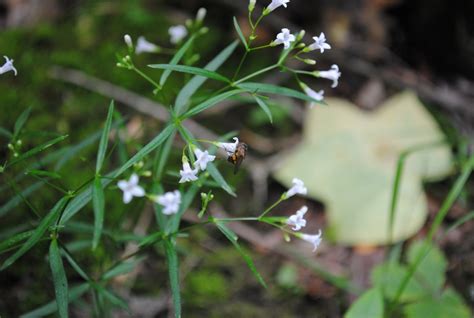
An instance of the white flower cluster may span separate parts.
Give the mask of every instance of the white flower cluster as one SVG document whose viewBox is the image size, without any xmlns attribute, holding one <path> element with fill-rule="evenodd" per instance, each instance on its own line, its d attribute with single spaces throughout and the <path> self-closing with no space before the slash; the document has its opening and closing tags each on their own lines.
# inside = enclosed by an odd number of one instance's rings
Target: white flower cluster
<svg viewBox="0 0 474 318">
<path fill-rule="evenodd" d="M 298 231 L 305 227 L 307 223 L 304 217 L 308 210 L 308 206 L 303 206 L 286 220 L 286 224 L 291 227 L 292 231 Z M 283 194 L 283 198 L 286 199 L 293 196 L 297 194 L 307 194 L 307 189 L 304 185 L 303 181 L 294 177 L 293 181 L 293 185 L 287 192 Z M 322 240 L 322 232 L 320 229 L 317 235 L 313 235 L 301 233 L 297 233 L 296 236 L 314 245 L 313 251 L 316 251 Z"/>
<path fill-rule="evenodd" d="M 213 161 L 217 157 L 213 155 L 210 155 L 207 150 L 203 151 L 198 148 L 194 148 L 194 155 L 196 156 L 196 160 L 194 162 L 194 169 L 192 169 L 186 157 L 183 158 L 183 168 L 180 172 L 181 178 L 178 183 L 188 182 L 197 180 L 197 175 L 200 170 L 205 171 L 208 163 Z"/>
<path fill-rule="evenodd" d="M 130 203 L 133 197 L 144 197 L 146 194 L 145 190 L 139 184 L 139 178 L 137 174 L 133 173 L 128 180 L 121 180 L 117 183 L 118 187 L 122 190 L 123 194 L 123 202 L 126 204 Z M 168 192 L 162 195 L 156 196 L 149 196 L 153 201 L 163 206 L 162 210 L 163 214 L 168 215 L 174 214 L 178 212 L 181 201 L 181 196 L 180 191 L 176 190 L 172 192 Z"/>
<path fill-rule="evenodd" d="M 302 39 L 305 31 L 301 31 L 299 36 L 292 35 L 288 28 L 282 28 L 280 33 L 278 33 L 275 39 L 270 44 L 270 46 L 274 46 L 282 44 L 285 50 L 290 48 L 292 43 L 295 42 L 295 46 L 299 47 L 304 47 L 296 56 L 300 53 L 307 53 L 312 51 L 319 50 L 321 54 L 326 50 L 331 50 L 331 45 L 327 41 L 324 33 L 322 31 L 319 36 L 314 36 L 313 38 L 314 42 L 308 46 L 305 46 L 303 42 L 298 46 L 298 42 Z M 338 65 L 333 64 L 330 70 L 324 71 L 317 71 L 311 72 L 314 76 L 331 80 L 333 82 L 331 87 L 333 88 L 337 87 L 339 78 L 341 75 Z M 300 81 L 300 85 L 307 95 L 317 101 L 322 101 L 324 98 L 324 91 L 320 90 L 319 92 L 314 91 L 305 84 Z M 287 7 L 288 0 L 274 0 L 263 10 L 263 15 L 266 15 L 281 6 Z M 305 63 L 313 65 L 316 61 L 309 59 L 302 59 Z M 251 0 L 249 6 L 253 8 L 256 2 Z M 309 106 L 314 107 L 313 102 Z"/>
</svg>

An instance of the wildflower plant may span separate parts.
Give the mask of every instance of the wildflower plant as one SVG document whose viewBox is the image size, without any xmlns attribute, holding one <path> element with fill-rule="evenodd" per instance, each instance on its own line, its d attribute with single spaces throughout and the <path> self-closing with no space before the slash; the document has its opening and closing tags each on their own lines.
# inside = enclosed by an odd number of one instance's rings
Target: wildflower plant
<svg viewBox="0 0 474 318">
<path fill-rule="evenodd" d="M 140 36 L 124 35 L 125 54 L 119 55 L 117 66 L 140 77 L 150 85 L 156 100 L 170 106 L 168 122 L 155 137 L 119 166 L 111 167 L 106 161 L 115 150 L 115 146 L 109 146 L 109 137 L 123 122 L 112 101 L 103 129 L 91 141 L 99 140 L 95 169 L 88 180 L 77 189 L 62 191 L 64 195 L 44 217 L 40 217 L 37 225 L 28 231 L 17 233 L 8 239 L 6 245 L 16 247 L 3 263 L 0 269 L 5 270 L 43 239 L 50 239 L 49 259 L 56 293 L 56 302 L 38 309 L 42 314 L 57 311 L 61 317 L 68 317 L 68 303 L 89 291 L 96 297 L 126 308 L 126 304 L 106 286 L 113 277 L 125 272 L 141 260 L 132 258 L 152 246 L 161 246 L 166 256 L 174 306 L 175 316 L 181 318 L 181 309 L 177 239 L 188 232 L 188 228 L 180 227 L 182 218 L 194 202 L 201 200 L 198 225 L 214 224 L 237 249 L 259 282 L 266 285 L 251 259 L 240 246 L 237 235 L 227 226 L 232 221 L 256 221 L 280 229 L 285 236 L 298 238 L 311 243 L 315 252 L 322 239 L 322 232 L 310 234 L 297 232 L 308 224 L 304 218 L 308 210 L 305 206 L 290 217 L 269 215 L 278 204 L 297 195 L 305 195 L 307 190 L 302 181 L 295 176 L 292 187 L 265 210 L 251 212 L 249 217 L 220 218 L 210 215 L 207 210 L 217 186 L 231 196 L 237 196 L 233 188 L 223 176 L 218 168 L 219 148 L 228 156 L 235 153 L 241 140 L 235 136 L 228 136 L 215 140 L 204 140 L 194 135 L 186 125 L 186 121 L 226 100 L 239 96 L 251 98 L 267 115 L 271 123 L 273 118 L 268 106 L 269 95 L 280 95 L 298 99 L 315 105 L 324 103 L 323 91 L 315 92 L 302 80 L 304 76 L 319 77 L 332 80 L 335 87 L 341 74 L 337 65 L 326 71 L 306 71 L 288 66 L 290 61 L 314 66 L 315 62 L 308 54 L 317 55 L 331 49 L 323 33 L 313 38 L 315 42 L 308 45 L 304 42 L 305 31 L 295 32 L 283 27 L 272 42 L 259 46 L 254 46 L 257 28 L 268 15 L 287 7 L 289 0 L 273 0 L 255 20 L 255 0 L 250 0 L 248 14 L 250 34 L 244 35 L 236 19 L 233 23 L 240 40 L 229 44 L 203 67 L 195 66 L 200 64 L 198 52 L 194 52 L 196 42 L 209 32 L 204 23 L 206 9 L 200 9 L 195 19 L 169 28 L 170 42 L 175 47 L 165 48 L 153 43 Z M 119 259 L 97 277 L 91 275 L 79 263 L 68 249 L 61 234 L 71 229 L 75 215 L 87 212 L 86 206 L 92 206 L 94 225 L 90 227 L 90 247 L 95 251 L 102 243 L 106 234 L 108 197 L 113 190 L 120 194 L 124 205 L 131 206 L 137 201 L 154 208 L 157 227 L 144 236 L 132 238 L 138 243 L 138 251 Z M 1 167 L 2 175 L 7 175 L 13 166 L 63 141 L 68 135 L 60 136 L 25 152 L 19 148 L 18 134 L 29 115 L 29 110 L 19 118 L 11 135 L 11 155 Z M 264 50 L 279 50 L 279 56 L 275 63 L 242 76 L 241 70 L 250 54 L 257 54 Z M 258 77 L 271 71 L 292 73 L 300 90 L 258 82 Z M 173 54 L 169 63 L 140 66 L 135 62 L 135 54 Z M 217 71 L 237 50 L 239 42 L 244 51 L 231 77 Z M 64 267 L 66 261 L 84 280 L 83 284 L 69 288 Z M 185 74 L 185 84 L 174 97 L 168 89 L 168 79 L 172 76 L 181 77 L 180 73 Z M 207 81 L 212 81 L 221 86 L 203 99 L 193 99 Z M 178 135 L 184 143 L 180 162 L 172 162 L 170 155 Z M 36 176 L 50 185 L 55 172 L 37 172 Z M 17 74 L 11 60 L 7 59 L 6 63 L 1 69 L 2 73 L 12 70 Z M 173 173 L 171 182 L 165 172 L 172 166 L 182 167 Z M 148 69 L 161 70 L 159 78 L 148 75 Z M 98 317 L 102 311 L 100 301 L 95 304 Z M 15 200 L 28 201 L 21 192 Z M 61 149 L 55 157 L 61 156 Z"/>
</svg>

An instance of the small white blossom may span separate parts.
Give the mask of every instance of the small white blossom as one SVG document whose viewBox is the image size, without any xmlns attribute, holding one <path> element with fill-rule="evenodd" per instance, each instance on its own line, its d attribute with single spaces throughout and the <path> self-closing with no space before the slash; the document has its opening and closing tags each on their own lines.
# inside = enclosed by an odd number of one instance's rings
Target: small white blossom
<svg viewBox="0 0 474 318">
<path fill-rule="evenodd" d="M 273 45 L 276 45 L 283 44 L 285 49 L 288 49 L 290 46 L 291 42 L 295 41 L 295 39 L 296 39 L 294 35 L 290 33 L 289 29 L 285 28 L 283 28 L 280 33 L 275 37 L 277 38 L 273 41 Z"/>
<path fill-rule="evenodd" d="M 182 183 L 190 181 L 194 181 L 198 179 L 197 176 L 198 170 L 197 168 L 193 169 L 191 169 L 190 164 L 187 162 L 183 162 L 183 170 L 180 170 L 181 180 L 180 178 L 179 183 Z"/>
<path fill-rule="evenodd" d="M 176 190 L 172 192 L 168 192 L 163 195 L 156 197 L 155 202 L 163 206 L 163 211 L 162 209 L 163 214 L 168 215 L 175 214 L 179 211 L 179 207 L 181 203 L 181 196 L 180 191 Z"/>
<path fill-rule="evenodd" d="M 318 101 L 322 101 L 324 98 L 324 90 L 319 90 L 321 91 L 317 92 L 313 90 L 307 86 L 302 84 L 304 92 L 310 97 Z M 311 108 L 314 107 L 315 103 L 311 102 L 310 105 Z"/>
<path fill-rule="evenodd" d="M 327 50 L 331 49 L 331 47 L 327 42 L 326 44 L 326 39 L 324 34 L 322 31 L 319 37 L 313 37 L 313 39 L 315 42 L 308 47 L 309 51 L 315 50 L 319 49 L 322 54 L 326 48 Z"/>
<path fill-rule="evenodd" d="M 206 8 L 200 8 L 197 13 L 196 16 L 196 21 L 198 22 L 202 22 L 204 19 L 207 13 L 207 12 Z"/>
<path fill-rule="evenodd" d="M 286 9 L 288 2 L 289 4 L 290 0 L 272 0 L 272 1 L 265 10 L 266 11 L 269 13 L 270 12 L 271 12 L 277 8 L 283 5 Z"/>
<path fill-rule="evenodd" d="M 138 185 L 139 179 L 139 178 L 136 174 L 132 174 L 129 180 L 128 181 L 124 180 L 119 181 L 117 184 L 119 188 L 123 191 L 123 201 L 126 205 L 127 204 L 131 201 L 133 197 L 141 197 L 145 196 L 145 191 L 142 187 Z"/>
<path fill-rule="evenodd" d="M 4 57 L 6 61 L 3 66 L 0 67 L 0 74 L 1 74 L 5 73 L 9 71 L 13 71 L 15 76 L 17 75 L 17 71 L 16 69 L 13 65 L 14 60 L 12 59 L 10 59 L 6 56 L 4 56 Z"/>
<path fill-rule="evenodd" d="M 140 36 L 137 40 L 135 51 L 136 54 L 147 53 L 151 53 L 159 51 L 159 47 L 156 45 L 148 41 L 144 36 Z"/>
<path fill-rule="evenodd" d="M 133 50 L 133 42 L 131 36 L 129 34 L 125 34 L 124 37 L 124 41 L 129 49 L 129 50 Z"/>
<path fill-rule="evenodd" d="M 233 154 L 236 150 L 237 146 L 239 142 L 239 139 L 236 137 L 235 137 L 232 139 L 236 142 L 232 143 L 218 143 L 218 147 L 223 148 L 229 156 Z"/>
<path fill-rule="evenodd" d="M 297 178 L 293 178 L 292 183 L 293 181 L 293 185 L 286 193 L 286 198 L 288 198 L 293 196 L 296 194 L 303 194 L 303 195 L 307 194 L 307 189 L 304 185 L 303 181 Z"/>
<path fill-rule="evenodd" d="M 322 240 L 322 232 L 320 229 L 317 235 L 301 234 L 298 236 L 302 239 L 312 244 L 313 244 L 313 252 L 315 252 Z"/>
<path fill-rule="evenodd" d="M 181 25 L 176 25 L 178 26 L 173 26 L 169 28 L 168 32 L 170 36 L 170 41 L 171 43 L 176 44 L 180 42 L 181 40 L 187 36 L 188 32 L 185 26 Z"/>
<path fill-rule="evenodd" d="M 331 65 L 331 69 L 327 71 L 317 71 L 317 76 L 328 79 L 333 81 L 333 84 L 330 86 L 333 87 L 337 87 L 338 83 L 338 80 L 341 75 L 341 71 L 340 73 L 339 68 L 336 64 Z"/>
<path fill-rule="evenodd" d="M 306 219 L 305 221 L 304 217 L 305 214 L 308 210 L 307 206 L 304 206 L 298 210 L 294 215 L 292 215 L 287 219 L 286 224 L 290 225 L 294 231 L 299 231 L 301 228 L 306 226 Z"/>
<path fill-rule="evenodd" d="M 217 156 L 211 155 L 209 154 L 207 150 L 203 151 L 197 148 L 194 151 L 195 154 L 197 159 L 196 160 L 194 164 L 195 168 L 199 170 L 199 169 L 203 171 L 206 169 L 208 163 L 213 161 L 216 157 Z"/>
</svg>

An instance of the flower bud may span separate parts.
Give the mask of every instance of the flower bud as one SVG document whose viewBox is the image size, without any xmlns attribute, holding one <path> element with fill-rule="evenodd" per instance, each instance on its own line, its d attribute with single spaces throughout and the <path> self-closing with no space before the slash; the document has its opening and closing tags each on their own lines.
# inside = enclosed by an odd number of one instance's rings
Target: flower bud
<svg viewBox="0 0 474 318">
<path fill-rule="evenodd" d="M 196 17 L 196 21 L 199 23 L 201 23 L 204 19 L 206 15 L 207 11 L 205 8 L 200 8 L 197 13 Z"/>
<path fill-rule="evenodd" d="M 298 34 L 296 39 L 297 41 L 301 41 L 303 38 L 305 34 L 305 30 L 301 30 Z"/>
<path fill-rule="evenodd" d="M 304 63 L 311 65 L 315 65 L 316 63 L 316 61 L 312 59 L 304 59 L 304 61 L 303 59 Z"/>
<path fill-rule="evenodd" d="M 256 1 L 257 0 L 250 0 L 249 3 L 248 9 L 250 13 L 252 13 L 255 7 Z"/>
<path fill-rule="evenodd" d="M 133 42 L 130 35 L 126 34 L 125 36 L 124 34 L 124 40 L 129 50 L 129 51 L 133 51 Z"/>
</svg>

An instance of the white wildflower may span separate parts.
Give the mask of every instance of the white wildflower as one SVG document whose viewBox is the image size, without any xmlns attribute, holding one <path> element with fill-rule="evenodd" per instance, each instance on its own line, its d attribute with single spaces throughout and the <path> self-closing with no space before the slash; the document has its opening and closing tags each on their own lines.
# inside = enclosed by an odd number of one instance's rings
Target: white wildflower
<svg viewBox="0 0 474 318">
<path fill-rule="evenodd" d="M 305 214 L 308 210 L 307 206 L 304 206 L 298 210 L 294 215 L 292 215 L 287 219 L 286 224 L 290 225 L 294 231 L 299 231 L 301 228 L 306 226 L 306 221 L 304 217 Z"/>
<path fill-rule="evenodd" d="M 162 212 L 166 215 L 176 214 L 179 210 L 179 207 L 181 203 L 181 196 L 180 191 L 176 190 L 172 192 L 168 192 L 163 195 L 157 196 L 155 200 L 155 202 L 163 206 Z"/>
<path fill-rule="evenodd" d="M 117 184 L 119 188 L 123 191 L 123 201 L 126 205 L 127 204 L 131 201 L 133 197 L 141 197 L 145 196 L 145 191 L 142 187 L 138 185 L 139 181 L 139 177 L 135 174 L 131 174 L 130 178 L 128 181 L 124 180 L 119 181 Z"/>
<path fill-rule="evenodd" d="M 302 234 L 298 235 L 300 238 L 312 244 L 313 244 L 313 252 L 315 252 L 322 240 L 322 232 L 320 229 L 317 235 Z"/>
<path fill-rule="evenodd" d="M 319 37 L 313 37 L 314 43 L 310 45 L 306 51 L 311 51 L 319 49 L 322 54 L 326 48 L 327 50 L 331 49 L 331 47 L 327 42 L 326 44 L 326 39 L 324 34 L 322 31 Z"/>
<path fill-rule="evenodd" d="M 289 198 L 295 195 L 296 194 L 303 194 L 303 195 L 307 194 L 307 189 L 304 185 L 304 182 L 301 180 L 297 178 L 293 178 L 292 183 L 293 181 L 293 185 L 286 193 L 286 198 Z"/>
<path fill-rule="evenodd" d="M 181 40 L 187 36 L 188 32 L 185 26 L 183 25 L 176 25 L 178 26 L 173 26 L 169 28 L 168 32 L 170 36 L 170 42 L 174 44 L 176 44 L 180 42 Z"/>
<path fill-rule="evenodd" d="M 186 161 L 187 162 L 183 162 L 183 170 L 180 170 L 181 180 L 180 178 L 179 183 L 189 182 L 190 181 L 194 181 L 198 179 L 197 176 L 198 170 L 197 168 L 193 169 L 191 169 L 190 164 Z"/>
<path fill-rule="evenodd" d="M 238 143 L 239 145 L 239 140 L 236 136 L 232 139 L 236 142 L 232 143 L 218 143 L 218 147 L 223 148 L 229 156 L 233 154 L 236 150 Z"/>
<path fill-rule="evenodd" d="M 140 36 L 137 40 L 135 51 L 136 54 L 147 53 L 151 53 L 158 52 L 160 48 L 156 45 L 155 44 L 148 41 L 144 36 Z"/>
<path fill-rule="evenodd" d="M 286 9 L 288 2 L 289 4 L 290 0 L 272 0 L 272 1 L 264 11 L 266 15 L 267 14 L 271 12 L 277 8 L 283 5 Z"/>
<path fill-rule="evenodd" d="M 15 76 L 17 75 L 17 71 L 16 69 L 13 65 L 14 60 L 12 59 L 10 59 L 6 56 L 4 56 L 4 57 L 6 61 L 3 66 L 0 67 L 0 74 L 1 74 L 5 73 L 9 71 L 13 71 Z"/>
<path fill-rule="evenodd" d="M 331 69 L 327 71 L 316 71 L 316 76 L 328 79 L 333 81 L 333 84 L 330 86 L 334 88 L 338 86 L 338 80 L 341 75 L 341 71 L 340 73 L 339 68 L 336 64 L 331 65 Z"/>
<path fill-rule="evenodd" d="M 206 169 L 208 163 L 213 161 L 216 157 L 217 156 L 211 155 L 209 154 L 207 150 L 203 151 L 197 148 L 194 150 L 194 154 L 195 154 L 197 159 L 196 160 L 194 164 L 195 168 L 199 170 L 199 169 L 203 171 Z"/>
<path fill-rule="evenodd" d="M 276 45 L 283 44 L 285 49 L 288 49 L 290 46 L 291 42 L 295 41 L 295 39 L 296 39 L 294 35 L 290 33 L 289 29 L 285 28 L 283 28 L 280 33 L 276 36 L 276 38 L 272 43 L 272 45 Z"/>
<path fill-rule="evenodd" d="M 314 99 L 314 100 L 321 101 L 324 99 L 324 90 L 319 90 L 321 91 L 317 92 L 313 90 L 306 85 L 305 84 L 301 84 L 305 93 L 310 97 Z M 315 103 L 313 102 L 309 104 L 311 108 L 314 107 Z"/>
</svg>

